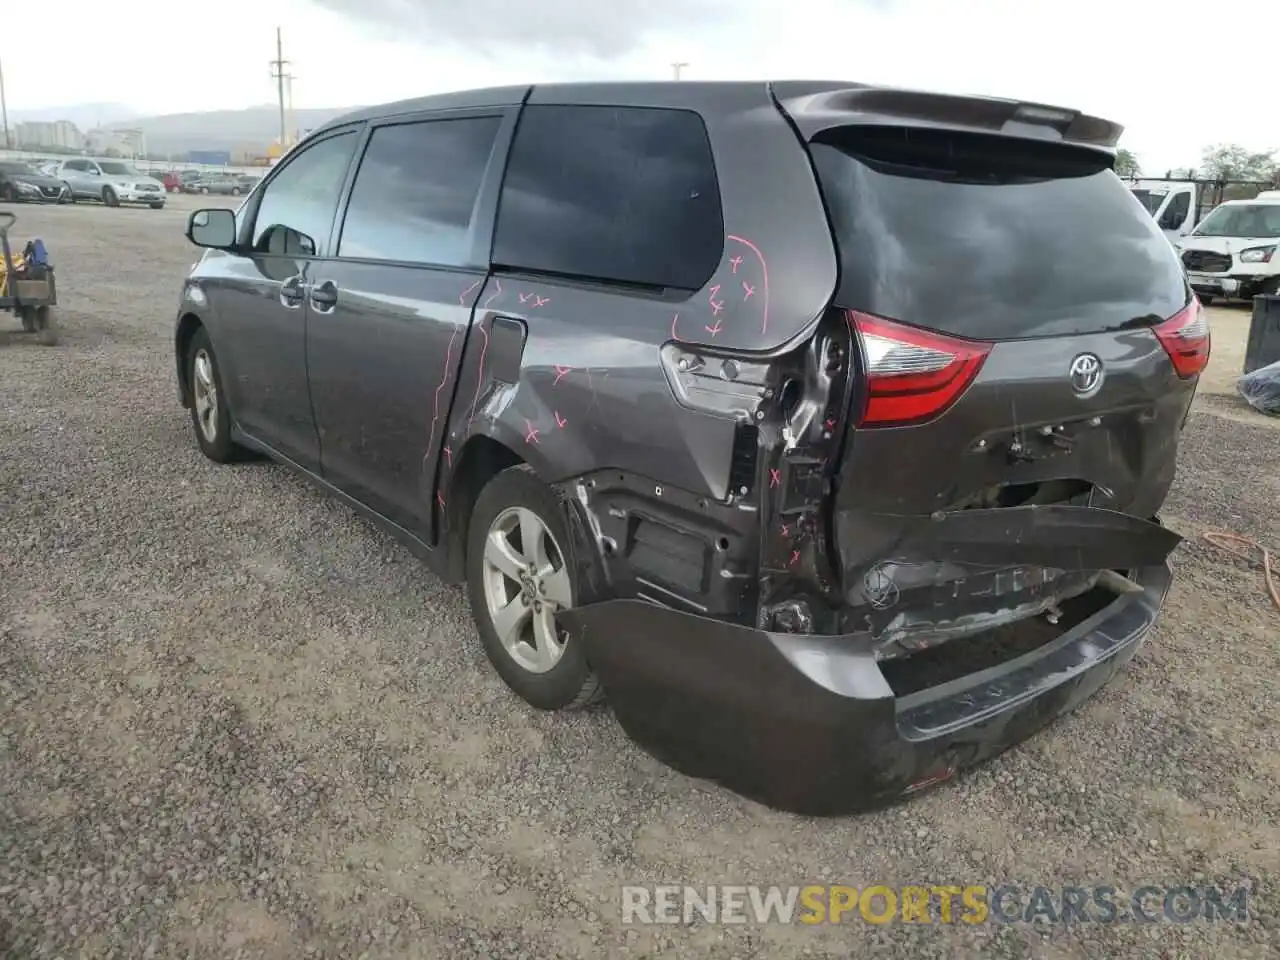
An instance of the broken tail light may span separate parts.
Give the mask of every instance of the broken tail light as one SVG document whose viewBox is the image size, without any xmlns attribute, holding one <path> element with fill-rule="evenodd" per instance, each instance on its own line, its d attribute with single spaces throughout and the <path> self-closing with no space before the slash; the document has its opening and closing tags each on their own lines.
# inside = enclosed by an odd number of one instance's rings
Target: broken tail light
<svg viewBox="0 0 1280 960">
<path fill-rule="evenodd" d="M 1207 365 L 1210 352 L 1210 333 L 1207 315 L 1197 297 L 1193 296 L 1190 303 L 1182 310 L 1169 319 L 1153 326 L 1153 331 L 1168 354 L 1180 379 L 1188 379 L 1201 373 Z"/>
<path fill-rule="evenodd" d="M 864 427 L 902 426 L 922 423 L 937 418 L 955 403 L 976 377 L 991 349 L 989 344 L 957 338 L 900 324 L 850 309 L 847 316 L 861 343 L 867 380 L 867 401 L 858 425 Z"/>
</svg>

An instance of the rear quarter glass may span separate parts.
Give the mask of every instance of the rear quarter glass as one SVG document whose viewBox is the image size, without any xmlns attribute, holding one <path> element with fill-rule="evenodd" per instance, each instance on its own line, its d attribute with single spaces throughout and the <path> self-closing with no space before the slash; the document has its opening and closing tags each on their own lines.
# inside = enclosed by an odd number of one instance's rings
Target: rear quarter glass
<svg viewBox="0 0 1280 960">
<path fill-rule="evenodd" d="M 841 261 L 839 306 L 965 338 L 991 340 L 1074 335 L 1149 325 L 1173 316 L 1187 304 L 1187 288 L 1175 253 L 1150 216 L 1110 168 L 1110 155 L 1089 149 L 982 135 L 886 127 L 828 130 L 809 146 L 827 205 Z"/>
</svg>

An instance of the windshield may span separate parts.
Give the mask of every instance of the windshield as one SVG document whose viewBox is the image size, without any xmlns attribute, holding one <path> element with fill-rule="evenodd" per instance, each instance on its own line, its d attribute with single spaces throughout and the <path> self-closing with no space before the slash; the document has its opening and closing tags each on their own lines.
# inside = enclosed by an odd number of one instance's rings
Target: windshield
<svg viewBox="0 0 1280 960">
<path fill-rule="evenodd" d="M 98 163 L 103 173 L 110 175 L 136 177 L 143 175 L 126 164 L 103 161 Z"/>
<path fill-rule="evenodd" d="M 1131 189 L 1133 194 L 1150 214 L 1154 215 L 1167 195 L 1167 193 L 1153 193 L 1149 190 L 1145 189 Z"/>
<path fill-rule="evenodd" d="M 9 174 L 32 174 L 35 172 L 29 165 L 19 162 L 4 161 L 0 163 L 0 173 Z"/>
<path fill-rule="evenodd" d="M 814 144 L 810 149 L 826 199 L 842 265 L 838 304 L 893 320 L 981 340 L 1070 335 L 1116 329 L 1171 316 L 1185 305 L 1185 282 L 1175 252 L 1150 215 L 1136 208 L 1105 157 L 1086 150 L 987 136 L 870 127 L 826 132 L 832 142 Z"/>
<path fill-rule="evenodd" d="M 1280 204 L 1219 205 L 1193 232 L 1193 236 L 1256 238 L 1280 238 Z"/>
</svg>

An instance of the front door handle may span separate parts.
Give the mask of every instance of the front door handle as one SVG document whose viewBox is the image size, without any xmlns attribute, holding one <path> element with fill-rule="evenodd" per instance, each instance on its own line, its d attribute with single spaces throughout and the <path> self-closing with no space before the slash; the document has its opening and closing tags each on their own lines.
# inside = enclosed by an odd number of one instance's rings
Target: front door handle
<svg viewBox="0 0 1280 960">
<path fill-rule="evenodd" d="M 304 277 L 299 274 L 291 277 L 282 282 L 279 293 L 279 300 L 285 308 L 295 309 L 301 306 L 304 298 Z"/>
<path fill-rule="evenodd" d="M 329 279 L 312 286 L 310 294 L 311 307 L 319 312 L 331 312 L 338 302 L 338 289 L 335 283 Z"/>
</svg>

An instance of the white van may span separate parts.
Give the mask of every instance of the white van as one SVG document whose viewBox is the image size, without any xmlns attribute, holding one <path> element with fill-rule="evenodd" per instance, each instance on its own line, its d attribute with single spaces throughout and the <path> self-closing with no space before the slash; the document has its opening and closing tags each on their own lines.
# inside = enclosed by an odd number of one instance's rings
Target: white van
<svg viewBox="0 0 1280 960">
<path fill-rule="evenodd" d="M 1220 204 L 1184 238 L 1176 242 L 1190 284 L 1205 302 L 1215 296 L 1250 299 L 1257 294 L 1280 294 L 1280 191 L 1267 191 L 1252 200 L 1233 200 Z"/>
</svg>

